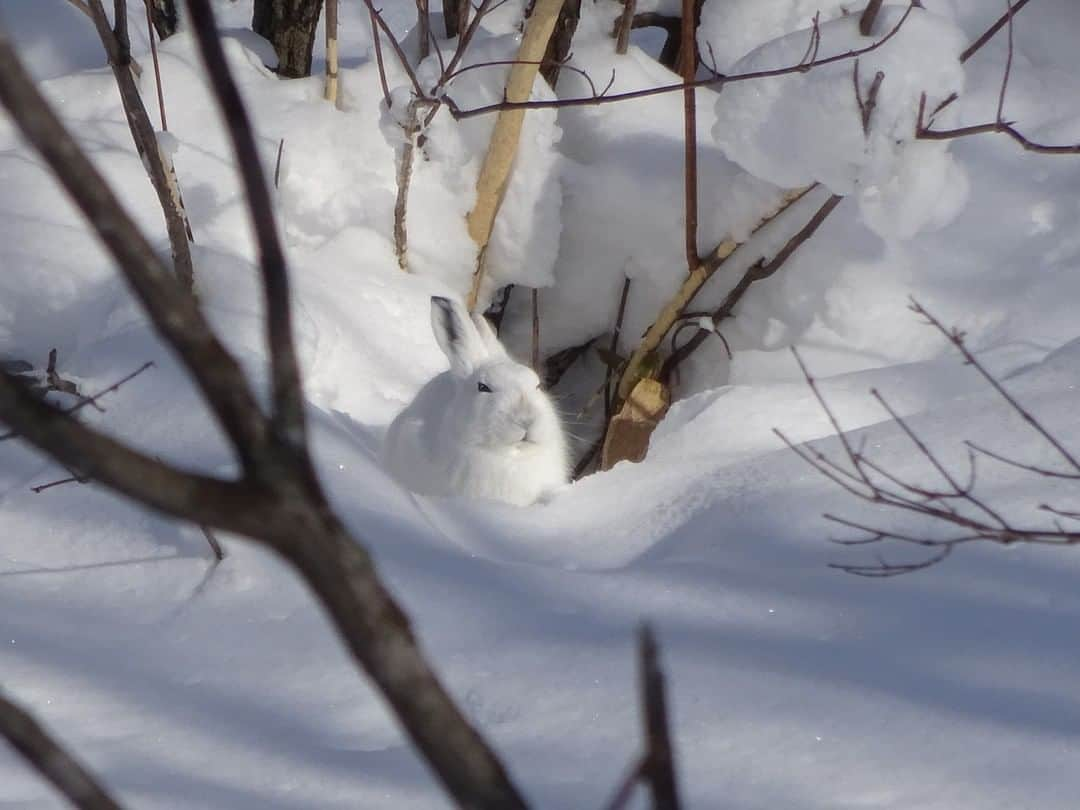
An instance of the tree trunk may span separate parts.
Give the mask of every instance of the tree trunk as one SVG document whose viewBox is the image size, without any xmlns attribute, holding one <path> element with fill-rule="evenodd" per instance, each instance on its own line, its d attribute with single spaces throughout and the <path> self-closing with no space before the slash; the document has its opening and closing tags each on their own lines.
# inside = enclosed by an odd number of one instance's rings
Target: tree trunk
<svg viewBox="0 0 1080 810">
<path fill-rule="evenodd" d="M 253 30 L 271 42 L 279 60 L 277 71 L 283 77 L 296 78 L 310 75 L 313 49 L 317 25 L 322 6 L 322 0 L 255 0 L 252 21 Z"/>
<path fill-rule="evenodd" d="M 580 17 L 581 0 L 566 0 L 556 23 L 556 27 L 550 40 L 540 70 L 541 74 L 551 87 L 555 87 L 561 65 L 570 55 L 572 42 Z"/>
</svg>

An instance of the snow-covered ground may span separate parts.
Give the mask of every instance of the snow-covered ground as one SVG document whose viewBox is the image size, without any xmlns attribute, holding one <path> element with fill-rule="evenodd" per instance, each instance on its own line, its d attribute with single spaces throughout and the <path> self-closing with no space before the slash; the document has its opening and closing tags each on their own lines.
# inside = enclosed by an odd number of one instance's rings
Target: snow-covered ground
<svg viewBox="0 0 1080 810">
<path fill-rule="evenodd" d="M 947 322 L 964 328 L 979 355 L 1065 443 L 1080 449 L 1076 402 L 1080 381 L 1080 158 L 1035 156 L 994 135 L 940 145 L 880 143 L 838 169 L 850 133 L 806 114 L 765 126 L 815 141 L 796 166 L 780 166 L 785 147 L 724 130 L 725 121 L 762 122 L 791 112 L 784 93 L 810 103 L 851 74 L 800 74 L 746 102 L 700 90 L 702 249 L 747 230 L 784 184 L 816 180 L 851 196 L 778 275 L 752 289 L 725 331 L 735 353 L 730 365 L 714 343 L 696 357 L 645 462 L 590 476 L 532 508 L 412 496 L 386 477 L 375 460 L 385 426 L 444 361 L 427 326 L 430 294 L 460 294 L 472 262 L 463 221 L 490 117 L 457 129 L 440 117 L 411 192 L 409 230 L 417 273 L 400 272 L 390 238 L 399 129 L 384 111 L 360 3 L 342 4 L 343 110 L 322 102 L 320 79 L 281 82 L 262 66 L 268 51 L 246 28 L 248 3 L 217 3 L 229 58 L 254 116 L 267 165 L 285 140 L 278 208 L 289 251 L 318 468 L 337 509 L 368 544 L 454 694 L 498 749 L 537 808 L 599 808 L 639 747 L 633 636 L 642 618 L 656 623 L 670 682 L 680 782 L 689 808 L 1072 808 L 1080 791 L 1079 551 L 1067 549 L 969 547 L 932 569 L 889 580 L 861 580 L 826 567 L 875 557 L 829 545 L 825 510 L 858 519 L 868 512 L 781 446 L 772 427 L 835 455 L 839 446 L 786 349 L 799 345 L 843 424 L 889 469 L 929 481 L 909 442 L 867 394 L 877 387 L 945 459 L 961 463 L 965 438 L 1034 462 L 1049 458 L 1027 428 L 905 304 L 912 293 Z M 263 550 L 226 536 L 227 560 L 214 567 L 200 530 L 149 514 L 91 484 L 30 490 L 68 473 L 16 441 L 0 443 L 0 687 L 43 719 L 132 808 L 437 808 L 448 804 L 377 698 L 344 655 L 323 616 L 289 570 Z M 636 336 L 675 285 L 682 255 L 679 97 L 539 115 L 526 136 L 532 158 L 508 195 L 500 276 L 543 285 L 545 349 L 571 345 L 611 324 L 624 272 L 635 278 L 626 336 Z M 226 476 L 234 469 L 220 434 L 83 222 L 6 118 L 0 117 L 0 356 L 41 363 L 57 347 L 60 371 L 92 393 L 152 359 L 156 365 L 83 414 L 88 421 L 178 465 Z M 195 231 L 199 294 L 214 324 L 255 380 L 265 380 L 259 305 L 246 217 L 227 146 L 190 40 L 184 32 L 162 44 L 162 69 L 178 174 Z M 162 221 L 89 22 L 62 0 L 0 0 L 0 15 L 48 94 L 144 228 L 167 249 Z M 1038 0 L 1019 14 L 1007 114 L 1035 138 L 1080 141 L 1079 8 L 1072 0 Z M 786 0 L 772 17 L 758 0 L 708 0 L 702 32 L 726 30 L 725 13 L 748 33 L 717 41 L 721 65 L 764 64 L 798 48 L 783 39 L 747 56 L 758 45 L 859 4 Z M 937 76 L 942 94 L 963 81 L 953 126 L 993 119 L 1005 52 L 1003 34 L 952 76 L 938 51 L 914 62 L 879 52 L 887 76 Z M 674 79 L 640 51 L 614 58 L 603 38 L 615 3 L 598 2 L 583 19 L 574 59 L 600 78 L 616 66 L 620 90 Z M 1040 501 L 1080 509 L 1074 488 L 988 464 L 978 485 L 1001 509 L 1034 522 Z M 934 21 L 910 32 L 918 44 L 972 41 L 1003 9 L 982 0 L 925 0 Z M 57 797 L 8 749 L 0 747 L 0 807 L 54 808 Z M 459 102 L 481 103 L 499 77 L 458 88 Z M 512 27 L 500 21 L 480 44 L 496 55 Z M 881 100 L 900 128 L 912 94 Z M 386 4 L 398 31 L 408 28 L 411 3 Z M 135 52 L 145 53 L 141 16 L 132 11 Z M 141 81 L 154 120 L 152 70 Z M 570 73 L 560 94 L 584 92 Z M 824 22 L 823 38 L 853 23 Z M 722 298 L 722 278 L 704 303 Z M 902 528 L 901 515 L 875 517 Z"/>
</svg>

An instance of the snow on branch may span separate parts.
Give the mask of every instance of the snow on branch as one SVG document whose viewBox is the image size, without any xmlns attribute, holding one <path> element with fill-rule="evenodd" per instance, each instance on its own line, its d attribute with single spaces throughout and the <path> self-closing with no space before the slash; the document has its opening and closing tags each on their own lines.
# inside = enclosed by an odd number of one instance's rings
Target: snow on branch
<svg viewBox="0 0 1080 810">
<path fill-rule="evenodd" d="M 439 100 L 447 105 L 455 118 L 462 119 L 507 110 L 552 109 L 581 106 L 594 106 L 625 101 L 668 93 L 683 91 L 688 87 L 722 87 L 728 84 L 751 81 L 805 72 L 823 66 L 849 60 L 874 51 L 883 46 L 899 33 L 918 3 L 911 2 L 892 28 L 883 36 L 865 47 L 853 49 L 827 57 L 810 59 L 782 67 L 731 74 L 715 73 L 702 79 L 619 93 L 604 93 L 578 98 L 564 98 L 515 102 L 505 100 L 501 102 L 463 110 L 451 98 L 444 96 Z"/>
</svg>

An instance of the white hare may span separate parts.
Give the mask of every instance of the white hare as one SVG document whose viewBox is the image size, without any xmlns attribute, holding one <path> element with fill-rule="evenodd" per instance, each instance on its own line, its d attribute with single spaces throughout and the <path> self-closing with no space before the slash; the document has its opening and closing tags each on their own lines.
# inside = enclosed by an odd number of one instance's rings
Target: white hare
<svg viewBox="0 0 1080 810">
<path fill-rule="evenodd" d="M 431 379 L 390 425 L 383 448 L 383 464 L 398 481 L 415 492 L 432 495 L 462 495 L 492 499 L 525 506 L 568 481 L 569 465 L 566 442 L 558 415 L 534 371 L 510 358 L 482 314 L 470 318 L 463 306 L 444 297 L 431 297 L 431 325 L 438 344 L 450 362 L 450 369 Z"/>
</svg>

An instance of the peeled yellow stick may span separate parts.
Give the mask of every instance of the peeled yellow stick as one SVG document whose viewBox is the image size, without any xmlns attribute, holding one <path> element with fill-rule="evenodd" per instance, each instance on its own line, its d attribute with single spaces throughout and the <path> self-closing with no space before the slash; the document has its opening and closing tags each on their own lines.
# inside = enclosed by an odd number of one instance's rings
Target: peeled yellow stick
<svg viewBox="0 0 1080 810">
<path fill-rule="evenodd" d="M 476 307 L 484 270 L 484 252 L 490 238 L 495 218 L 503 197 L 519 141 L 525 109 L 510 109 L 499 112 L 477 184 L 477 199 L 474 207 L 467 217 L 468 232 L 479 248 L 478 260 L 466 304 L 471 312 Z M 516 59 L 510 70 L 504 97 L 509 103 L 529 101 L 534 82 L 561 9 L 564 0 L 537 0 L 526 26 Z"/>
</svg>

